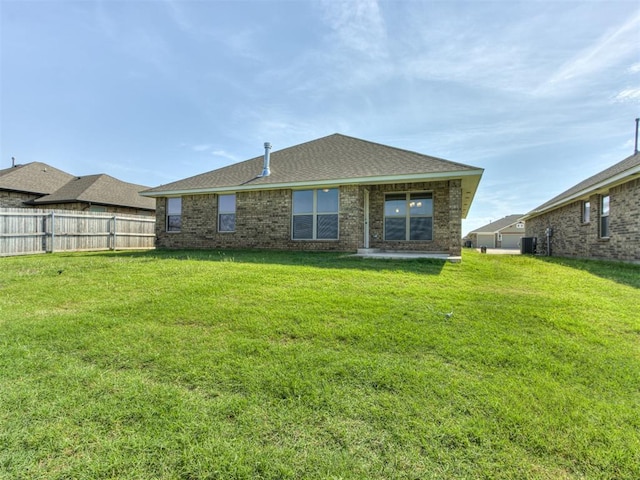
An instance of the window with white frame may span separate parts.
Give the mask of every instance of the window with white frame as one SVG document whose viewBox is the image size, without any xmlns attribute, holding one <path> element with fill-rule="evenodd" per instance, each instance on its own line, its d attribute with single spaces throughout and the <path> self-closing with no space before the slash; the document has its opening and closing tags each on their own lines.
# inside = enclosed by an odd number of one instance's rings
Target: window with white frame
<svg viewBox="0 0 640 480">
<path fill-rule="evenodd" d="M 605 195 L 601 197 L 600 206 L 600 238 L 609 238 L 609 207 L 610 199 L 609 195 Z"/>
<path fill-rule="evenodd" d="M 176 197 L 174 198 L 167 198 L 166 227 L 167 232 L 179 232 L 181 229 L 182 197 Z"/>
<path fill-rule="evenodd" d="M 590 222 L 590 211 L 591 209 L 590 205 L 590 201 L 584 201 L 582 204 L 582 223 L 586 224 Z"/>
<path fill-rule="evenodd" d="M 432 193 L 422 192 L 420 193 L 398 193 L 388 194 L 385 196 L 384 215 L 384 236 L 385 240 L 402 240 L 423 241 L 432 240 L 433 236 L 433 198 Z"/>
<path fill-rule="evenodd" d="M 297 240 L 338 240 L 339 190 L 335 187 L 315 190 L 298 190 L 293 192 L 292 225 L 292 239 Z"/>
<path fill-rule="evenodd" d="M 236 216 L 236 194 L 218 195 L 218 232 L 235 232 Z"/>
</svg>

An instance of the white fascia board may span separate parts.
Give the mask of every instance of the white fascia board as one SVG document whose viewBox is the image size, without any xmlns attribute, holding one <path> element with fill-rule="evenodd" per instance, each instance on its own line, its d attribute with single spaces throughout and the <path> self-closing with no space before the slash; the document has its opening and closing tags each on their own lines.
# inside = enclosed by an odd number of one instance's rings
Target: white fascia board
<svg viewBox="0 0 640 480">
<path fill-rule="evenodd" d="M 565 205 L 603 189 L 608 189 L 620 184 L 632 180 L 635 175 L 640 175 L 640 165 L 631 169 L 609 178 L 566 197 L 548 206 L 541 210 L 535 210 L 522 217 L 523 220 L 537 216 Z"/>
<path fill-rule="evenodd" d="M 462 184 L 461 186 L 464 194 L 465 189 L 470 192 L 470 196 L 467 200 L 463 195 L 462 200 L 461 198 L 462 204 L 461 218 L 466 219 L 476 194 L 484 170 L 480 169 L 475 171 L 476 173 L 472 176 L 466 176 L 462 178 Z"/>
<path fill-rule="evenodd" d="M 384 184 L 402 182 L 434 181 L 476 176 L 480 177 L 484 170 L 482 169 L 470 170 L 424 174 L 419 174 L 384 176 L 351 178 L 318 180 L 299 182 L 289 182 L 268 184 L 246 185 L 242 185 L 197 189 L 172 190 L 148 192 L 141 192 L 139 195 L 153 197 L 170 197 L 186 195 L 235 192 L 257 190 L 298 189 L 311 187 L 322 188 L 344 185 L 365 184 Z"/>
</svg>

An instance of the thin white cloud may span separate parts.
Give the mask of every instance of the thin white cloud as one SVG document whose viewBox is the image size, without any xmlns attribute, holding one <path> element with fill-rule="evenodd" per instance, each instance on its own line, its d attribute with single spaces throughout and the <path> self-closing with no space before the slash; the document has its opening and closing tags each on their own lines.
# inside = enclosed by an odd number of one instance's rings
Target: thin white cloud
<svg viewBox="0 0 640 480">
<path fill-rule="evenodd" d="M 627 88 L 618 93 L 615 97 L 613 101 L 620 102 L 636 102 L 640 103 L 640 88 Z"/>
<path fill-rule="evenodd" d="M 264 63 L 265 59 L 263 54 L 259 37 L 261 32 L 260 26 L 256 28 L 245 28 L 227 34 L 221 38 L 222 43 L 236 56 L 252 60 L 259 63 Z"/>
<path fill-rule="evenodd" d="M 373 0 L 324 0 L 322 3 L 325 21 L 334 32 L 334 36 L 342 47 L 359 53 L 369 58 L 379 58 L 387 56 L 387 35 L 384 20 L 377 1 Z"/>
<path fill-rule="evenodd" d="M 213 144 L 205 143 L 199 144 L 195 144 L 181 143 L 180 147 L 196 153 L 206 153 L 211 155 L 217 157 L 233 161 L 237 161 L 237 156 L 235 156 L 222 149 L 217 149 Z"/>
<path fill-rule="evenodd" d="M 135 59 L 142 65 L 151 65 L 155 71 L 166 75 L 170 73 L 168 65 L 171 49 L 163 35 L 158 29 L 144 24 L 144 22 L 122 21 L 118 15 L 122 13 L 118 9 L 114 9 L 110 3 L 105 1 L 100 1 L 95 4 L 94 11 L 94 22 L 101 33 L 117 48 L 127 56 Z M 139 68 L 136 75 L 141 75 Z M 129 4 L 121 4 L 125 7 Z"/>
<path fill-rule="evenodd" d="M 237 157 L 223 150 L 215 150 L 210 152 L 214 156 L 219 157 L 230 160 L 234 162 L 238 161 Z"/>
<path fill-rule="evenodd" d="M 174 0 L 164 0 L 165 5 L 166 5 L 169 12 L 171 18 L 176 25 L 183 31 L 187 32 L 191 31 L 193 27 L 182 7 L 178 1 Z"/>
<path fill-rule="evenodd" d="M 209 150 L 212 148 L 212 145 L 208 144 L 199 144 L 195 145 L 193 145 L 192 144 L 191 149 L 196 152 L 201 152 Z"/>
<path fill-rule="evenodd" d="M 576 56 L 564 64 L 538 89 L 539 93 L 550 93 L 555 89 L 575 80 L 595 75 L 632 56 L 637 56 L 639 51 L 638 34 L 640 27 L 640 12 L 620 26 L 611 30 L 596 40 L 593 44 L 579 52 Z"/>
</svg>

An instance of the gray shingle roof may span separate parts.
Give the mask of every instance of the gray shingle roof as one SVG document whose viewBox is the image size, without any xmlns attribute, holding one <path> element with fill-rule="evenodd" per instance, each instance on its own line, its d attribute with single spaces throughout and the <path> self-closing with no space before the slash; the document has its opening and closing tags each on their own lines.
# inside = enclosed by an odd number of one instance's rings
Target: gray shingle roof
<svg viewBox="0 0 640 480">
<path fill-rule="evenodd" d="M 482 227 L 476 229 L 468 233 L 496 233 L 503 229 L 508 227 L 518 222 L 523 216 L 523 214 L 512 214 L 514 215 L 509 215 L 499 220 L 490 223 Z"/>
<path fill-rule="evenodd" d="M 640 154 L 637 153 L 630 156 L 608 168 L 586 179 L 544 203 L 527 214 L 526 217 L 533 216 L 543 212 L 547 210 L 551 210 L 560 206 L 579 197 L 587 195 L 596 190 L 619 182 L 624 178 L 626 173 L 637 176 L 640 172 Z"/>
<path fill-rule="evenodd" d="M 446 160 L 338 134 L 332 135 L 274 152 L 270 154 L 271 175 L 267 177 L 259 177 L 263 166 L 263 155 L 252 159 L 154 188 L 150 189 L 146 193 L 207 189 L 245 185 L 265 186 L 283 184 L 385 176 L 451 172 L 467 170 L 478 170 L 477 168 Z"/>
<path fill-rule="evenodd" d="M 0 189 L 5 190 L 38 194 L 51 194 L 75 177 L 74 176 L 43 163 L 39 162 L 32 162 L 30 163 L 0 170 Z"/>
<path fill-rule="evenodd" d="M 417 181 L 426 181 L 430 179 L 467 177 L 466 194 L 463 199 L 463 217 L 467 212 L 478 185 L 483 170 L 475 167 L 339 134 L 335 134 L 273 152 L 269 155 L 271 175 L 260 178 L 263 167 L 263 155 L 225 167 L 147 190 L 142 195 L 160 196 L 221 191 L 234 188 L 245 189 L 260 189 L 335 183 L 382 183 L 403 177 Z"/>
<path fill-rule="evenodd" d="M 130 207 L 140 209 L 155 210 L 155 202 L 153 198 L 142 197 L 139 192 L 149 187 L 124 182 L 105 174 L 97 174 L 80 177 L 74 177 L 63 186 L 54 192 L 30 202 L 35 205 L 58 203 L 81 202 L 104 205 L 110 205 Z"/>
</svg>

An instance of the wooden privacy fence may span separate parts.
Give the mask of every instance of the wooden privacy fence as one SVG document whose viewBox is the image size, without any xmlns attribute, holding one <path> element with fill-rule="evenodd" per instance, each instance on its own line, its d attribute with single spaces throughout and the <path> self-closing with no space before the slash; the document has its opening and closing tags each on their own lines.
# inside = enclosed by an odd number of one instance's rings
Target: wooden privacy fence
<svg viewBox="0 0 640 480">
<path fill-rule="evenodd" d="M 155 240 L 155 218 L 151 217 L 88 212 L 57 210 L 43 210 L 12 208 L 0 208 L 0 256 L 73 251 L 139 249 L 153 249 Z"/>
</svg>

